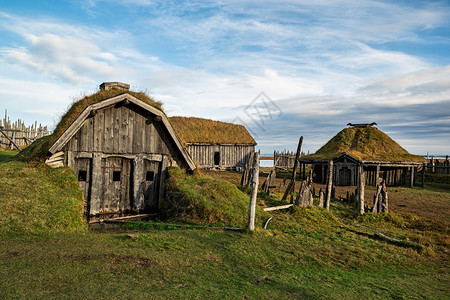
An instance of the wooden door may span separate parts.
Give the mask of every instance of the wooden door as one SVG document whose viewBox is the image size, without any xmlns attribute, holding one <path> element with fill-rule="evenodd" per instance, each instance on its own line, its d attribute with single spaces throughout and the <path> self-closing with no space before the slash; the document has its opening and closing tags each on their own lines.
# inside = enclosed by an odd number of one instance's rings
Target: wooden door
<svg viewBox="0 0 450 300">
<path fill-rule="evenodd" d="M 126 213 L 131 210 L 130 202 L 131 196 L 131 167 L 132 165 L 130 160 L 128 159 L 117 157 L 102 158 L 102 175 L 103 183 L 100 204 L 100 212 L 107 214 L 115 214 Z"/>
<path fill-rule="evenodd" d="M 339 185 L 344 186 L 349 186 L 351 183 L 351 170 L 346 167 L 344 167 L 339 170 Z"/>
<path fill-rule="evenodd" d="M 156 161 L 152 161 L 144 159 L 143 189 L 144 193 L 144 204 L 145 210 L 155 210 L 158 208 L 159 190 L 160 182 L 161 166 L 161 162 Z"/>
<path fill-rule="evenodd" d="M 73 170 L 78 180 L 81 191 L 82 190 L 84 198 L 84 210 L 85 214 L 89 214 L 89 207 L 91 183 L 91 158 L 75 158 Z"/>
</svg>

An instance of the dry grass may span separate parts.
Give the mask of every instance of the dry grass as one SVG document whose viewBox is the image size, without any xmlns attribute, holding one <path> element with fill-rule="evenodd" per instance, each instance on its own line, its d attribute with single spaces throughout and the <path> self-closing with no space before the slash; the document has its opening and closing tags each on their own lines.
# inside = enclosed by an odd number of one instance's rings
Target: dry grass
<svg viewBox="0 0 450 300">
<path fill-rule="evenodd" d="M 365 161 L 385 161 L 408 162 L 425 162 L 424 158 L 420 156 L 410 154 L 387 135 L 375 127 L 370 127 L 366 128 L 346 128 L 341 131 L 314 154 L 302 158 L 306 160 L 329 160 L 343 153 L 347 153 L 360 160 Z"/>
<path fill-rule="evenodd" d="M 202 143 L 225 144 L 232 143 L 256 145 L 255 141 L 244 126 L 235 124 L 212 120 L 192 117 L 172 117 L 168 119 L 184 144 L 189 143 Z"/>
</svg>

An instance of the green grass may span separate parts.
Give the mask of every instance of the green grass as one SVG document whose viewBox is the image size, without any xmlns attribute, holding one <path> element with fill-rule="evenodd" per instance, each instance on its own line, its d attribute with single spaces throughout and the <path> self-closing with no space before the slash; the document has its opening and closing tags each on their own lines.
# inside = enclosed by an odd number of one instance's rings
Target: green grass
<svg viewBox="0 0 450 300">
<path fill-rule="evenodd" d="M 224 226 L 245 227 L 247 221 L 249 200 L 249 196 L 241 191 L 234 185 L 226 181 L 221 180 L 202 175 L 189 175 L 179 168 L 169 168 L 165 200 L 162 206 L 162 216 L 170 221 L 181 222 L 191 224 L 197 224 L 219 226 Z M 269 216 L 258 207 L 258 218 L 256 222 L 262 223 L 264 218 Z"/>
<path fill-rule="evenodd" d="M 55 169 L 13 160 L 11 152 L 0 151 L 0 182 L 7 188 L 0 191 L 0 299 L 105 299 L 205 299 L 434 299 L 447 299 L 450 291 L 448 222 L 449 193 L 432 187 L 410 189 L 402 188 L 390 189 L 391 198 L 405 197 L 406 209 L 423 200 L 433 203 L 434 220 L 406 212 L 358 216 L 354 207 L 332 203 L 330 211 L 314 208 L 293 207 L 287 210 L 265 213 L 258 207 L 257 215 L 259 219 L 256 231 L 242 233 L 191 228 L 177 228 L 156 223 L 156 227 L 147 223 L 132 224 L 100 230 L 86 230 L 81 218 L 81 193 L 71 170 L 67 168 Z M 200 175 L 187 175 L 179 169 L 171 169 L 169 174 L 170 200 L 179 202 L 175 208 L 166 210 L 168 221 L 207 225 L 246 226 L 249 196 L 232 184 Z M 395 238 L 423 244 L 421 249 L 403 247 L 384 241 L 370 238 L 368 234 L 379 231 Z M 278 194 L 260 195 L 258 205 L 273 205 L 281 202 Z M 266 231 L 262 229 L 262 221 L 272 216 Z"/>
<path fill-rule="evenodd" d="M 250 234 L 197 230 L 153 230 L 139 231 L 140 237 L 133 239 L 128 238 L 126 234 L 135 230 L 120 232 L 101 231 L 77 234 L 57 233 L 49 235 L 13 236 L 0 241 L 0 298 L 5 299 L 16 298 L 125 299 L 187 299 L 245 299 L 303 299 L 419 299 L 424 298 L 445 299 L 449 291 L 448 269 L 446 265 L 422 255 L 410 249 L 400 248 L 353 234 L 342 230 L 333 235 L 328 232 L 305 232 L 286 234 L 270 231 L 260 231 L 255 234 Z"/>
<path fill-rule="evenodd" d="M 83 198 L 76 179 L 71 169 L 67 167 L 65 168 L 54 169 L 42 164 L 30 164 L 14 160 L 10 151 L 0 151 L 0 173 L 0 180 L 2 188 L 0 190 L 0 234 L 7 232 L 24 233 L 48 231 L 68 231 L 85 229 L 86 225 L 83 216 Z"/>
</svg>

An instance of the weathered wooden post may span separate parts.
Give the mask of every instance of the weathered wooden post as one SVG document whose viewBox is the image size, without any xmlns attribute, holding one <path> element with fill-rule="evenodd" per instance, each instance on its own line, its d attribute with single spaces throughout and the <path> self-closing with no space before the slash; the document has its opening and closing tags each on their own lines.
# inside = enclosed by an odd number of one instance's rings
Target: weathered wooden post
<svg viewBox="0 0 450 300">
<path fill-rule="evenodd" d="M 327 186 L 326 194 L 325 207 L 328 211 L 329 210 L 331 199 L 331 194 L 333 179 L 333 162 L 334 161 L 330 160 L 328 166 Z"/>
<path fill-rule="evenodd" d="M 377 190 L 374 196 L 374 200 L 372 209 L 372 213 L 376 213 L 381 212 L 381 199 L 382 187 L 383 187 L 382 183 L 381 183 L 377 185 Z"/>
<path fill-rule="evenodd" d="M 375 186 L 377 186 L 380 182 L 380 164 L 377 164 L 377 170 L 375 176 Z"/>
<path fill-rule="evenodd" d="M 388 196 L 387 189 L 384 181 L 382 184 L 382 193 L 381 191 L 382 198 L 382 202 L 381 211 L 385 213 L 388 213 Z"/>
<path fill-rule="evenodd" d="M 424 187 L 425 177 L 426 168 L 426 164 L 424 162 L 422 169 L 422 187 Z"/>
<path fill-rule="evenodd" d="M 414 185 L 415 169 L 415 167 L 413 166 L 411 166 L 410 171 L 410 187 L 413 187 Z"/>
<path fill-rule="evenodd" d="M 295 180 L 300 153 L 303 140 L 303 136 L 301 136 L 299 140 L 298 146 L 295 158 L 293 169 L 292 177 L 284 194 L 282 200 L 284 201 L 291 192 L 294 187 Z"/>
<path fill-rule="evenodd" d="M 253 176 L 252 177 L 252 190 L 250 199 L 249 210 L 249 216 L 248 227 L 251 232 L 255 229 L 255 220 L 256 204 L 257 196 L 259 181 L 259 161 L 260 155 L 259 150 L 254 156 L 253 166 L 252 171 Z"/>
<path fill-rule="evenodd" d="M 324 206 L 324 193 L 322 189 L 323 188 L 320 188 L 319 193 L 319 202 L 318 206 L 319 208 L 323 208 Z"/>
<path fill-rule="evenodd" d="M 364 190 L 365 182 L 363 165 L 361 163 L 359 166 L 359 172 L 358 191 L 358 211 L 359 215 L 363 215 L 364 213 Z"/>
</svg>

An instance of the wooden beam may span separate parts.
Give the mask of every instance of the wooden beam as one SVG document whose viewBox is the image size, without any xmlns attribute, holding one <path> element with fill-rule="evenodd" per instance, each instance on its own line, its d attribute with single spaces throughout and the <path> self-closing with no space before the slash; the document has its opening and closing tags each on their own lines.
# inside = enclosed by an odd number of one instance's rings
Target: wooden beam
<svg viewBox="0 0 450 300">
<path fill-rule="evenodd" d="M 4 129 L 0 129 L 0 131 L 11 143 L 13 145 L 20 151 L 23 150 L 12 140 L 14 139 L 12 139 L 7 135 L 6 134 L 3 130 Z M 13 135 L 14 137 L 15 132 L 14 130 Z"/>
<path fill-rule="evenodd" d="M 284 201 L 291 192 L 294 186 L 297 168 L 298 163 L 301 149 L 302 144 L 303 140 L 303 136 L 301 136 L 299 140 L 294 165 L 292 176 L 287 188 L 283 196 L 282 200 Z"/>
<path fill-rule="evenodd" d="M 292 204 L 288 204 L 286 205 L 278 206 L 265 208 L 262 210 L 267 211 L 272 211 L 277 210 L 286 209 L 294 205 Z"/>
</svg>

